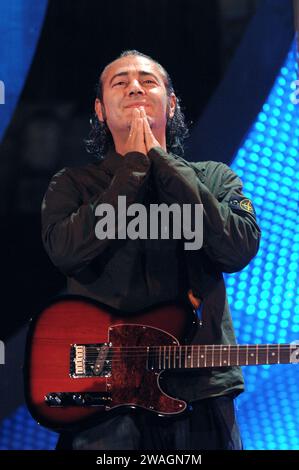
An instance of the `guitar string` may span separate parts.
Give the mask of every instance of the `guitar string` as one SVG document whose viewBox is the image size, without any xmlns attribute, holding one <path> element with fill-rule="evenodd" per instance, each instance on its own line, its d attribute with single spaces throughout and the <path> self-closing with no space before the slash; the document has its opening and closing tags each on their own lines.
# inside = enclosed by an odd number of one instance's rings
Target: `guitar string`
<svg viewBox="0 0 299 470">
<path fill-rule="evenodd" d="M 195 345 L 190 344 L 186 345 L 178 343 L 179 344 L 152 345 L 130 346 L 107 346 L 109 351 L 119 350 L 124 351 L 140 350 L 148 348 L 152 349 L 157 348 L 157 349 L 166 347 L 177 348 L 193 348 L 222 349 L 227 348 L 232 350 L 236 349 L 243 350 L 248 348 L 256 351 L 257 348 L 260 351 L 273 348 L 276 349 L 292 349 L 294 350 L 299 349 L 299 344 L 288 343 L 262 344 L 236 344 L 238 345 L 226 344 L 215 345 L 207 344 L 193 344 Z M 59 339 L 38 338 L 35 343 L 46 343 L 50 344 L 55 343 L 65 343 L 66 339 Z M 75 343 L 69 345 L 73 347 L 76 346 L 83 346 L 87 348 L 91 348 L 102 347 L 94 345 L 96 343 L 83 344 L 85 343 Z"/>
<path fill-rule="evenodd" d="M 175 348 L 173 347 L 188 348 L 186 347 L 193 348 L 211 348 L 209 349 L 217 348 L 221 349 L 222 348 L 232 349 L 235 348 L 239 348 L 246 349 L 244 348 L 264 349 L 273 348 L 277 349 L 282 348 L 299 348 L 299 343 L 298 345 L 294 344 L 268 344 L 270 345 L 265 344 L 259 345 L 251 344 L 245 345 L 247 344 L 234 345 L 226 344 L 216 345 L 206 344 L 208 345 L 202 344 L 187 344 L 189 345 L 179 344 L 175 345 L 175 344 L 150 345 L 146 345 L 136 346 L 104 346 L 109 350 L 119 349 L 123 350 L 128 349 L 128 350 L 135 349 L 140 350 L 138 349 L 155 348 L 161 348 L 165 347 L 170 348 L 168 347 Z M 93 344 L 85 344 L 76 344 L 76 346 L 83 346 L 87 348 L 93 349 L 101 347 Z"/>
<path fill-rule="evenodd" d="M 237 356 L 239 355 L 239 362 L 241 359 L 252 360 L 262 360 L 262 357 L 257 358 L 256 349 L 254 356 L 252 352 L 248 355 L 247 349 L 240 351 L 236 350 L 232 351 L 223 351 L 219 350 L 215 352 L 214 350 L 202 351 L 198 350 L 194 351 L 187 350 L 179 351 L 172 349 L 171 351 L 162 349 L 161 351 L 149 351 L 143 350 L 143 352 L 138 354 L 133 352 L 122 353 L 124 352 L 113 353 L 112 357 L 107 356 L 101 360 L 114 361 L 120 361 L 126 358 L 147 358 L 161 361 L 161 362 L 181 359 L 182 360 L 208 360 L 212 358 L 215 362 L 221 360 L 222 363 L 227 358 L 226 360 L 235 361 Z M 87 352 L 85 360 L 85 363 L 94 363 L 98 358 L 100 353 L 92 354 Z M 270 354 L 266 360 L 277 360 L 277 356 L 281 361 L 282 355 L 277 354 L 275 358 L 272 351 L 268 349 L 267 352 Z M 291 353 L 290 348 L 286 348 L 279 351 L 282 353 Z M 222 357 L 220 359 L 220 352 L 222 353 Z M 202 356 L 199 358 L 199 353 Z"/>
<path fill-rule="evenodd" d="M 282 345 L 278 347 L 273 345 L 260 347 L 245 345 L 240 346 L 218 345 L 213 346 L 197 345 L 176 345 L 178 346 L 170 345 L 164 345 L 160 346 L 150 346 L 114 347 L 110 347 L 103 351 L 106 353 L 109 352 L 114 355 L 116 354 L 145 352 L 147 355 L 148 353 L 173 352 L 179 350 L 183 351 L 190 350 L 197 353 L 200 352 L 209 353 L 220 352 L 227 353 L 232 352 L 247 353 L 247 351 L 251 353 L 262 352 L 284 351 L 284 352 L 292 350 L 295 351 L 299 348 L 292 345 Z M 87 351 L 84 353 L 98 357 L 100 351 Z M 167 348 L 165 352 L 164 348 Z"/>
<path fill-rule="evenodd" d="M 171 357 L 172 359 L 176 357 L 183 357 L 187 356 L 196 359 L 199 355 L 201 359 L 206 358 L 215 358 L 215 360 L 221 357 L 222 360 L 226 358 L 233 360 L 235 358 L 239 356 L 240 359 L 243 359 L 247 357 L 250 359 L 254 358 L 255 359 L 262 360 L 267 355 L 263 354 L 259 358 L 257 354 L 245 354 L 247 353 L 239 354 L 222 354 L 204 353 L 206 354 L 196 352 L 196 353 L 185 352 L 181 353 L 177 352 L 173 353 L 164 352 L 160 354 L 150 353 L 145 352 L 141 354 L 127 354 L 129 353 L 115 355 L 115 354 L 111 357 L 107 356 L 100 359 L 103 360 L 117 360 L 129 358 L 140 358 L 147 357 L 151 359 L 160 358 L 164 359 L 165 358 Z M 282 357 L 289 356 L 290 351 L 286 350 L 288 351 L 283 351 L 279 354 L 274 355 L 270 353 L 267 358 Z M 87 355 L 84 360 L 95 361 L 99 359 L 99 355 Z"/>
<path fill-rule="evenodd" d="M 143 358 L 156 359 L 161 358 L 162 361 L 165 358 L 179 358 L 188 357 L 192 358 L 196 360 L 199 355 L 197 354 L 183 354 L 179 355 L 178 353 L 174 354 L 160 354 L 162 355 L 154 354 L 145 354 L 123 354 L 116 356 L 101 358 L 101 360 L 105 361 L 129 359 L 131 358 L 134 359 Z M 221 360 L 228 359 L 232 361 L 237 359 L 238 355 L 228 355 L 230 354 L 220 356 L 220 354 L 204 354 L 200 355 L 200 360 L 205 358 L 209 359 L 214 357 L 215 361 L 221 359 Z M 266 355 L 259 357 L 256 355 L 248 355 L 244 354 L 239 356 L 239 360 L 244 360 L 247 356 L 249 361 L 251 359 L 258 360 L 265 360 Z M 286 354 L 276 354 L 275 356 L 271 355 L 268 356 L 268 361 L 271 358 L 279 358 L 289 357 L 289 350 Z M 84 361 L 91 361 L 95 362 L 98 360 L 98 356 L 87 356 Z"/>
</svg>

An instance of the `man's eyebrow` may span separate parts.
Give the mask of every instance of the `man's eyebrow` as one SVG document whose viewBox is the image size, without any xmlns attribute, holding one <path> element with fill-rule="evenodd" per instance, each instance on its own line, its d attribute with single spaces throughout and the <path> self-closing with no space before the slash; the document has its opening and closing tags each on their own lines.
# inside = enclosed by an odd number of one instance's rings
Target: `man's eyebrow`
<svg viewBox="0 0 299 470">
<path fill-rule="evenodd" d="M 161 81 L 154 73 L 147 71 L 140 71 L 137 73 L 141 76 L 150 76 L 154 77 L 159 83 Z M 129 72 L 125 71 L 117 73 L 111 77 L 109 84 L 111 85 L 111 84 L 116 77 L 124 76 L 128 76 L 129 74 Z"/>
<path fill-rule="evenodd" d="M 159 82 L 160 80 L 154 73 L 147 71 L 141 71 L 140 70 L 139 75 L 143 76 L 147 76 L 149 75 L 153 77 Z"/>
<path fill-rule="evenodd" d="M 112 76 L 112 78 L 110 80 L 109 84 L 111 84 L 113 80 L 117 77 L 122 76 L 127 76 L 128 74 L 128 72 L 127 72 L 123 71 L 125 72 L 120 72 Z"/>
</svg>

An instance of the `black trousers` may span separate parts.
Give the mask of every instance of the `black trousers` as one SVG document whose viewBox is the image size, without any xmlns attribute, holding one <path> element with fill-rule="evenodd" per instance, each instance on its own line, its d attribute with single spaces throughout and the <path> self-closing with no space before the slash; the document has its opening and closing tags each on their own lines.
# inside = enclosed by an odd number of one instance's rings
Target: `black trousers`
<svg viewBox="0 0 299 470">
<path fill-rule="evenodd" d="M 194 402 L 191 410 L 181 416 L 174 418 L 162 418 L 143 412 L 132 412 L 115 416 L 100 424 L 74 435 L 62 434 L 55 449 L 100 450 L 215 450 L 242 450 L 242 443 L 238 425 L 236 419 L 233 399 L 229 396 L 222 396 Z"/>
</svg>

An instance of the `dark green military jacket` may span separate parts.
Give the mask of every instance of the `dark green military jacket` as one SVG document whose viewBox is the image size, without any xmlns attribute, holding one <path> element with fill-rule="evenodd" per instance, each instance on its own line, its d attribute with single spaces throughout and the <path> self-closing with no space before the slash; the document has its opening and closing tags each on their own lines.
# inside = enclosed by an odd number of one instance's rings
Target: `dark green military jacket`
<svg viewBox="0 0 299 470">
<path fill-rule="evenodd" d="M 222 272 L 237 272 L 247 265 L 257 252 L 259 246 L 260 232 L 251 203 L 242 193 L 242 182 L 227 165 L 217 162 L 188 162 L 159 148 L 153 148 L 147 156 L 137 152 L 129 153 L 124 157 L 113 151 L 109 152 L 104 160 L 79 168 L 67 168 L 54 175 L 42 204 L 42 235 L 45 248 L 53 263 L 67 276 L 68 292 L 96 299 L 123 312 L 136 312 L 141 309 L 162 302 L 186 298 L 188 289 L 203 300 L 202 318 L 203 326 L 199 328 L 193 340 L 194 344 L 235 344 L 235 337 Z M 203 204 L 203 247 L 198 250 L 184 250 L 182 240 L 171 239 L 99 240 L 95 234 L 95 226 L 99 219 L 95 214 L 96 207 L 103 203 L 110 203 L 117 212 L 119 194 L 127 197 L 127 205 L 138 202 L 147 206 L 151 203 Z M 238 394 L 245 388 L 240 367 L 222 367 L 180 372 L 169 372 L 162 386 L 169 394 L 189 401 L 231 393 Z"/>
</svg>

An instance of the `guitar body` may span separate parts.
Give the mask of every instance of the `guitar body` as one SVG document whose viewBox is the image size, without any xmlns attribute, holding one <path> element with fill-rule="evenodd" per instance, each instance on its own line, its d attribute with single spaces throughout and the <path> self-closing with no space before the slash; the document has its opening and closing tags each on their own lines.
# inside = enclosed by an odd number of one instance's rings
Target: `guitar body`
<svg viewBox="0 0 299 470">
<path fill-rule="evenodd" d="M 159 386 L 161 371 L 151 370 L 147 354 L 147 347 L 175 345 L 186 338 L 185 334 L 195 320 L 187 306 L 175 304 L 162 304 L 151 310 L 147 309 L 136 315 L 120 316 L 115 310 L 84 298 L 68 296 L 57 300 L 51 304 L 32 322 L 28 337 L 25 369 L 25 382 L 27 403 L 33 417 L 42 424 L 56 430 L 82 425 L 84 421 L 107 416 L 107 411 L 139 407 L 165 416 L 178 414 L 186 408 L 186 403 L 165 394 Z M 113 346 L 113 358 L 109 351 Z"/>
</svg>

